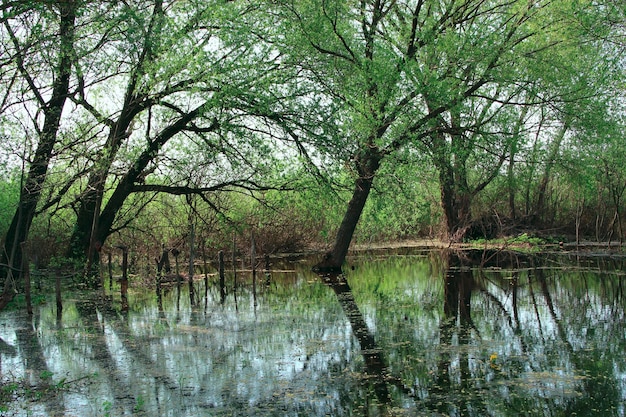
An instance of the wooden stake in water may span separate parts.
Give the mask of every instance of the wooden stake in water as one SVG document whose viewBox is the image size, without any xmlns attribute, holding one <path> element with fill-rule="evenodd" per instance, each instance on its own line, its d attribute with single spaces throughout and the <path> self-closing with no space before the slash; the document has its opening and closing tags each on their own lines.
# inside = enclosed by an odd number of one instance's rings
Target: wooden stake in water
<svg viewBox="0 0 626 417">
<path fill-rule="evenodd" d="M 30 274 L 29 265 L 25 242 L 21 242 L 22 260 L 22 275 L 24 280 L 25 292 L 25 299 L 27 308 L 28 316 L 33 314 L 32 306 L 31 293 L 31 289 Z"/>
<path fill-rule="evenodd" d="M 207 304 L 208 300 L 208 266 L 206 256 L 206 245 L 203 239 L 201 248 L 202 252 L 203 264 L 204 277 L 205 287 L 205 305 Z"/>
<path fill-rule="evenodd" d="M 251 235 L 251 267 L 253 275 L 254 277 L 256 274 L 256 246 L 253 232 Z"/>
<path fill-rule="evenodd" d="M 63 305 L 62 307 L 61 288 L 61 277 L 60 272 L 57 268 L 55 271 L 55 292 L 56 298 L 57 314 L 57 318 L 60 318 L 62 315 Z"/>
<path fill-rule="evenodd" d="M 233 278 L 233 286 L 235 290 L 237 287 L 237 283 L 236 262 L 236 237 L 234 232 L 233 231 L 232 248 L 232 258 Z"/>
<path fill-rule="evenodd" d="M 180 252 L 177 248 L 173 248 L 171 251 L 175 258 L 175 272 L 177 279 L 177 283 L 179 287 L 181 283 L 181 278 L 179 270 L 178 254 L 179 256 Z"/>
<path fill-rule="evenodd" d="M 269 285 L 270 283 L 271 277 L 270 262 L 270 258 L 269 254 L 265 254 L 265 269 L 266 285 Z"/>
<path fill-rule="evenodd" d="M 113 278 L 112 259 L 112 253 L 109 251 L 107 255 L 108 257 L 108 264 L 109 284 L 109 289 L 112 290 L 113 284 Z"/>
<path fill-rule="evenodd" d="M 251 264 L 252 270 L 253 292 L 253 302 L 255 307 L 257 306 L 256 289 L 256 247 L 254 238 L 254 234 L 252 232 L 251 239 Z"/>
<path fill-rule="evenodd" d="M 225 288 L 225 278 L 224 257 L 224 253 L 221 249 L 218 253 L 218 260 L 219 280 L 221 303 L 224 303 L 226 295 Z"/>
<path fill-rule="evenodd" d="M 128 311 L 129 308 L 128 303 L 128 299 L 127 295 L 128 289 L 128 274 L 127 276 L 128 268 L 128 248 L 125 246 L 116 246 L 122 250 L 122 256 L 123 254 L 122 263 L 122 277 L 120 281 L 120 286 L 122 306 L 122 311 Z"/>
<path fill-rule="evenodd" d="M 195 238 L 195 226 L 192 219 L 190 222 L 190 240 L 189 245 L 190 247 L 188 276 L 189 282 L 189 290 L 190 302 L 193 307 L 195 304 L 195 294 L 193 281 L 195 256 L 194 250 Z"/>
</svg>

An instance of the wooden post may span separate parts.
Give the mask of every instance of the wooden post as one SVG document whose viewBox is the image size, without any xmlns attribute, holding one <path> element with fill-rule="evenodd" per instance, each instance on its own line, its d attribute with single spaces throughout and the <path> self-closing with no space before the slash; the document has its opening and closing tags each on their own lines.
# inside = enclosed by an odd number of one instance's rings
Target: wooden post
<svg viewBox="0 0 626 417">
<path fill-rule="evenodd" d="M 44 274 L 39 273 L 35 276 L 37 277 L 35 285 L 36 289 L 40 291 L 42 288 L 42 275 Z M 33 259 L 32 259 L 34 266 L 34 267 L 37 272 L 40 268 L 40 263 L 37 254 L 33 254 Z"/>
<path fill-rule="evenodd" d="M 26 245 L 25 241 L 20 243 L 22 254 L 22 266 L 21 266 L 25 289 L 25 298 L 28 315 L 32 315 L 33 314 L 31 294 L 31 289 L 30 274 L 29 263 L 27 254 L 26 249 Z"/>
<path fill-rule="evenodd" d="M 55 269 L 55 291 L 56 299 L 57 313 L 57 317 L 59 320 L 62 315 L 63 305 L 62 307 L 61 286 L 61 277 L 59 269 Z"/>
<path fill-rule="evenodd" d="M 181 277 L 179 271 L 179 267 L 178 256 L 180 253 L 180 252 L 177 248 L 173 248 L 171 251 L 175 258 L 175 272 L 177 279 L 177 283 L 180 287 L 181 281 Z"/>
<path fill-rule="evenodd" d="M 102 292 L 103 296 L 106 296 L 106 282 L 105 273 L 103 269 L 104 260 L 102 258 L 102 247 L 100 244 L 98 251 L 98 263 L 97 265 L 99 281 L 98 285 L 102 288 Z"/>
<path fill-rule="evenodd" d="M 251 264 L 252 270 L 253 292 L 253 296 L 254 304 L 255 308 L 257 306 L 256 289 L 256 249 L 254 237 L 254 233 L 252 231 L 251 238 Z"/>
<path fill-rule="evenodd" d="M 270 258 L 269 254 L 265 254 L 265 269 L 266 285 L 269 285 L 270 283 L 271 276 L 270 269 Z"/>
<path fill-rule="evenodd" d="M 209 286 L 208 277 L 208 266 L 206 256 L 206 244 L 203 239 L 202 244 L 202 248 L 203 268 L 204 272 L 205 294 L 205 303 L 207 302 L 208 296 L 208 284 Z"/>
<path fill-rule="evenodd" d="M 129 307 L 128 302 L 127 291 L 128 293 L 128 280 L 122 280 L 121 283 L 121 295 L 122 307 L 122 311 L 128 311 Z"/>
<path fill-rule="evenodd" d="M 157 301 L 161 301 L 162 294 L 161 289 L 161 272 L 157 272 L 156 279 L 156 289 Z"/>
<path fill-rule="evenodd" d="M 120 292 L 121 290 L 122 311 L 128 311 L 129 308 L 127 295 L 128 289 L 128 248 L 125 246 L 116 246 L 122 250 L 122 256 L 123 254 L 122 263 L 122 277 L 120 281 L 121 287 Z"/>
<path fill-rule="evenodd" d="M 190 240 L 189 245 L 190 245 L 188 278 L 189 280 L 189 294 L 191 306 L 195 306 L 195 294 L 193 281 L 194 273 L 194 259 L 195 229 L 193 221 L 190 221 Z"/>
<path fill-rule="evenodd" d="M 219 279 L 220 293 L 221 301 L 222 305 L 224 303 L 226 295 L 225 290 L 225 284 L 224 261 L 224 253 L 221 249 L 218 254 L 218 259 Z"/>
<path fill-rule="evenodd" d="M 233 285 L 236 290 L 237 287 L 237 283 L 236 262 L 236 237 L 234 232 L 233 231 L 232 248 L 232 258 L 233 278 Z"/>
<path fill-rule="evenodd" d="M 107 256 L 108 260 L 108 264 L 109 284 L 109 289 L 112 290 L 113 284 L 113 276 L 112 259 L 112 255 L 111 251 L 108 251 Z"/>
<path fill-rule="evenodd" d="M 156 289 L 157 301 L 161 303 L 161 286 L 162 266 L 162 258 L 160 259 L 156 258 L 157 269 L 156 276 Z"/>
<path fill-rule="evenodd" d="M 251 237 L 251 266 L 253 277 L 256 275 L 256 247 L 255 242 L 254 235 L 252 232 Z"/>
</svg>

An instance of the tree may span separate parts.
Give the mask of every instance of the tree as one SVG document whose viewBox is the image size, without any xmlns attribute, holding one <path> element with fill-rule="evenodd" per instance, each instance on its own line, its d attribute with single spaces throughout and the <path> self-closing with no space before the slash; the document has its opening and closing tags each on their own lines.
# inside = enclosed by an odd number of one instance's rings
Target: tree
<svg viewBox="0 0 626 417">
<path fill-rule="evenodd" d="M 520 140 L 520 131 L 526 120 L 526 108 L 516 109 L 508 109 L 504 106 L 492 106 L 496 101 L 489 99 L 486 104 L 483 99 L 473 108 L 467 108 L 450 111 L 448 121 L 441 115 L 437 132 L 422 141 L 426 151 L 431 157 L 434 165 L 439 173 L 439 184 L 447 238 L 453 242 L 462 240 L 472 225 L 472 200 L 498 176 L 508 156 L 512 159 L 511 152 Z M 510 97 L 504 97 L 503 101 L 509 101 Z M 473 100 L 467 100 L 473 105 Z"/>
<path fill-rule="evenodd" d="M 106 23 L 104 30 L 108 35 L 100 41 L 115 47 L 118 42 L 125 47 L 129 57 L 125 61 L 120 54 L 113 57 L 119 62 L 112 73 L 102 74 L 86 74 L 82 67 L 94 67 L 93 63 L 77 63 L 81 77 L 80 87 L 74 99 L 80 105 L 90 112 L 96 121 L 106 126 L 108 133 L 105 141 L 96 150 L 86 187 L 79 200 L 76 222 L 70 243 L 68 256 L 80 258 L 85 255 L 89 247 L 95 243 L 92 238 L 92 233 L 97 227 L 97 222 L 108 176 L 111 168 L 121 147 L 132 134 L 137 117 L 169 96 L 183 90 L 190 81 L 184 80 L 158 79 L 157 71 L 169 70 L 159 59 L 168 52 L 164 43 L 171 42 L 170 35 L 166 28 L 164 2 L 160 0 L 155 0 L 151 7 L 143 7 L 138 4 L 125 4 L 111 9 L 105 17 L 115 24 Z M 95 89 L 99 83 L 107 83 L 113 87 L 120 82 L 126 82 L 120 108 L 113 110 L 112 115 L 106 115 L 98 106 L 106 107 L 108 103 L 99 102 L 92 105 L 89 95 L 89 89 Z M 108 50 L 101 47 L 100 52 L 106 56 Z M 148 120 L 149 130 L 152 120 Z"/>
<path fill-rule="evenodd" d="M 565 3 L 476 0 L 435 2 L 374 0 L 357 2 L 338 2 L 280 1 L 277 7 L 286 34 L 277 40 L 285 65 L 297 66 L 304 77 L 317 86 L 317 93 L 337 106 L 330 122 L 339 126 L 338 136 L 327 138 L 345 153 L 333 155 L 350 164 L 354 177 L 354 189 L 333 247 L 316 269 L 337 270 L 341 268 L 356 226 L 380 166 L 389 156 L 406 147 L 418 148 L 428 153 L 439 170 L 442 189 L 442 204 L 448 216 L 448 233 L 451 238 L 460 238 L 467 227 L 468 197 L 480 190 L 481 184 L 470 190 L 462 183 L 467 176 L 461 169 L 478 146 L 487 149 L 496 142 L 511 147 L 508 139 L 515 133 L 491 134 L 485 127 L 496 117 L 506 113 L 508 121 L 520 120 L 522 113 L 508 110 L 526 89 L 539 86 L 524 67 L 532 65 L 534 59 L 547 60 L 563 39 L 557 36 L 572 16 Z M 507 157 L 499 145 L 495 161 L 485 179 L 492 178 Z M 451 195 L 449 191 L 454 188 L 463 192 Z"/>
<path fill-rule="evenodd" d="M 4 249 L 0 257 L 5 285 L 4 291 L 0 299 L 0 310 L 13 298 L 14 290 L 12 284 L 14 272 L 18 271 L 22 262 L 21 243 L 26 241 L 42 191 L 52 154 L 60 127 L 62 113 L 69 93 L 72 64 L 74 53 L 74 41 L 76 26 L 77 2 L 69 0 L 42 4 L 33 2 L 9 4 L 2 8 L 3 16 L 4 36 L 10 40 L 9 45 L 5 45 L 11 57 L 11 64 L 24 82 L 30 96 L 37 107 L 36 114 L 32 121 L 37 135 L 37 144 L 29 164 L 28 171 L 21 188 L 18 206 L 4 240 Z M 57 31 L 49 40 L 44 37 L 52 34 L 38 32 L 42 27 Z"/>
<path fill-rule="evenodd" d="M 248 4 L 223 1 L 204 3 L 156 0 L 147 8 L 140 7 L 146 2 L 123 6 L 113 20 L 124 23 L 129 15 L 137 21 L 120 34 L 122 43 L 133 52 L 124 63 L 123 71 L 117 70 L 110 74 L 86 74 L 84 84 L 94 89 L 125 84 L 119 107 L 106 114 L 103 109 L 110 104 L 90 100 L 88 88 L 81 89 L 74 100 L 91 114 L 94 120 L 108 129 L 108 135 L 96 150 L 86 187 L 80 195 L 76 221 L 68 255 L 80 259 L 103 243 L 108 236 L 124 224 L 113 227 L 117 215 L 132 192 L 166 192 L 176 194 L 203 194 L 227 187 L 262 188 L 250 180 L 251 172 L 243 167 L 252 166 L 248 144 L 253 143 L 260 132 L 251 118 L 255 114 L 231 108 L 239 95 L 246 95 L 267 85 L 267 73 L 275 67 L 274 56 L 268 54 L 247 31 L 246 19 L 252 9 Z M 195 171 L 205 164 L 225 167 L 220 163 L 227 160 L 240 167 L 239 171 L 229 170 L 232 177 L 214 181 L 207 175 L 199 181 L 192 180 Z M 245 140 L 238 131 L 237 122 L 250 125 Z M 187 163 L 171 166 L 167 163 L 185 158 Z M 266 162 L 272 158 L 267 153 Z"/>
</svg>

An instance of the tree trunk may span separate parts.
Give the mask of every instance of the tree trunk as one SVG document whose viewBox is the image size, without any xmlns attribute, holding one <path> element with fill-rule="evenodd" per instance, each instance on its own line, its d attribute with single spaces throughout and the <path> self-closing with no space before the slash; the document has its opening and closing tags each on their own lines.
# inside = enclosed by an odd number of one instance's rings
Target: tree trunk
<svg viewBox="0 0 626 417">
<path fill-rule="evenodd" d="M 98 214 L 100 204 L 104 194 L 106 180 L 117 153 L 125 138 L 129 136 L 128 130 L 132 120 L 144 107 L 133 105 L 122 110 L 122 115 L 111 128 L 106 143 L 99 153 L 96 164 L 92 168 L 85 191 L 81 198 L 75 224 L 66 256 L 73 259 L 84 259 L 88 254 L 88 250 L 91 243 L 93 225 L 98 222 L 94 219 Z"/>
<path fill-rule="evenodd" d="M 561 144 L 569 127 L 568 123 L 566 121 L 561 129 L 557 134 L 557 135 L 549 146 L 548 154 L 544 171 L 538 188 L 536 204 L 532 213 L 532 216 L 535 221 L 540 221 L 544 219 L 545 210 L 546 210 L 545 204 L 548 185 L 551 179 L 552 169 L 557 159 L 560 150 Z"/>
<path fill-rule="evenodd" d="M 471 226 L 472 219 L 471 210 L 471 205 L 472 197 L 470 193 L 466 192 L 460 192 L 455 189 L 454 183 L 449 181 L 444 178 L 440 178 L 441 184 L 441 200 L 445 218 L 447 238 L 451 242 L 460 242 L 464 239 L 467 232 Z"/>
<path fill-rule="evenodd" d="M 135 184 L 142 175 L 143 171 L 158 154 L 161 148 L 175 135 L 181 131 L 193 120 L 200 116 L 205 106 L 200 105 L 163 130 L 148 146 L 139 156 L 131 167 L 121 179 L 113 192 L 100 212 L 94 233 L 93 241 L 97 245 L 103 245 L 106 239 L 110 234 L 117 214 L 134 189 Z M 95 203 L 92 209 L 84 213 L 92 217 L 87 217 L 83 220 L 77 220 L 74 231 L 73 250 L 72 254 L 82 256 L 86 254 L 92 241 L 91 232 L 91 227 L 93 223 L 93 217 L 97 212 Z M 214 123 L 209 129 L 216 129 L 218 124 Z"/>
<path fill-rule="evenodd" d="M 0 255 L 0 262 L 3 266 L 2 276 L 8 279 L 13 276 L 12 272 L 18 270 L 22 260 L 21 243 L 26 241 L 36 210 L 47 174 L 48 168 L 59 129 L 62 111 L 68 95 L 70 77 L 71 73 L 75 23 L 75 2 L 71 1 L 59 2 L 60 13 L 59 42 L 60 46 L 59 55 L 59 62 L 56 72 L 57 77 L 53 83 L 51 97 L 47 103 L 40 103 L 44 116 L 44 123 L 39 138 L 39 142 L 26 179 L 21 190 L 18 206 L 4 240 L 6 246 Z M 12 299 L 12 293 L 5 292 L 0 303 L 0 309 L 6 305 L 5 298 L 8 294 Z M 34 92 L 40 96 L 39 91 Z"/>
<path fill-rule="evenodd" d="M 131 126 L 136 116 L 153 104 L 148 98 L 145 92 L 140 91 L 140 80 L 146 65 L 151 65 L 154 58 L 155 33 L 159 32 L 161 27 L 160 22 L 163 13 L 162 0 L 157 0 L 154 4 L 152 19 L 145 36 L 143 48 L 137 62 L 131 72 L 126 86 L 124 103 L 116 121 L 110 120 L 108 124 L 110 128 L 106 142 L 98 154 L 96 162 L 92 168 L 85 193 L 81 199 L 77 218 L 68 249 L 67 256 L 74 259 L 83 259 L 90 253 L 90 245 L 94 243 L 102 245 L 92 235 L 92 226 L 98 222 L 94 219 L 98 214 L 104 193 L 106 181 L 112 165 L 119 150 L 123 143 L 130 135 Z"/>
<path fill-rule="evenodd" d="M 342 266 L 344 262 L 355 230 L 371 189 L 375 174 L 380 165 L 381 157 L 375 149 L 370 149 L 362 160 L 358 165 L 359 177 L 356 179 L 352 197 L 349 203 L 337 233 L 334 245 L 331 251 L 327 252 L 321 262 L 315 265 L 312 269 L 316 272 L 341 272 Z"/>
<path fill-rule="evenodd" d="M 520 116 L 516 123 L 514 135 L 509 146 L 509 163 L 507 167 L 508 200 L 509 210 L 509 215 L 512 220 L 516 220 L 517 216 L 516 202 L 515 201 L 517 190 L 517 182 L 515 176 L 515 160 L 517 153 L 520 140 L 520 133 L 523 127 L 523 125 L 528 113 L 528 107 L 524 107 L 521 111 Z"/>
<path fill-rule="evenodd" d="M 509 215 L 512 220 L 516 220 L 517 216 L 515 203 L 516 187 L 516 183 L 514 175 L 515 151 L 515 146 L 511 144 L 510 158 L 507 170 L 508 195 Z"/>
<path fill-rule="evenodd" d="M 446 231 L 446 238 L 451 242 L 458 242 L 463 239 L 471 221 L 471 213 L 470 208 L 472 195 L 469 191 L 467 179 L 467 173 L 465 165 L 469 154 L 463 135 L 457 134 L 449 136 L 452 143 L 448 143 L 445 132 L 446 123 L 440 119 L 438 123 L 441 130 L 432 134 L 432 160 L 439 173 L 439 178 L 441 197 L 441 204 L 444 215 Z M 458 120 L 457 115 L 453 114 L 451 119 L 456 129 L 462 132 L 462 127 L 456 124 Z"/>
<path fill-rule="evenodd" d="M 462 241 L 471 224 L 471 204 L 472 196 L 470 192 L 460 190 L 455 177 L 455 170 L 448 162 L 441 159 L 436 164 L 439 170 L 439 176 L 441 196 L 441 203 L 444 214 L 447 238 L 451 242 L 458 242 Z"/>
</svg>

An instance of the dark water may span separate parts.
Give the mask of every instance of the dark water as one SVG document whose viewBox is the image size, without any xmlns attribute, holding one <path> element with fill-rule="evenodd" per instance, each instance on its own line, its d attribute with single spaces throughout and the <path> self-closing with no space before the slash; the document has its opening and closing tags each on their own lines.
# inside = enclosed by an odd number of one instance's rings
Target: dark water
<svg viewBox="0 0 626 417">
<path fill-rule="evenodd" d="M 461 256 L 448 253 L 405 250 L 364 253 L 351 259 L 345 275 L 322 278 L 310 272 L 310 263 L 303 261 L 274 266 L 291 270 L 272 273 L 268 285 L 262 273 L 253 287 L 250 274 L 238 276 L 239 288 L 233 292 L 232 277 L 227 275 L 225 295 L 214 282 L 206 291 L 202 281 L 196 282 L 193 306 L 187 285 L 166 289 L 159 304 L 155 291 L 131 289 L 128 312 L 121 311 L 119 288 L 103 293 L 86 293 L 65 300 L 62 316 L 58 316 L 53 298 L 37 306 L 33 317 L 13 311 L 0 312 L 0 369 L 4 390 L 14 382 L 33 389 L 17 401 L 5 401 L 1 415 L 116 416 L 127 415 L 166 416 L 624 416 L 626 395 L 626 340 L 623 260 L 618 258 L 467 253 Z"/>
</svg>

